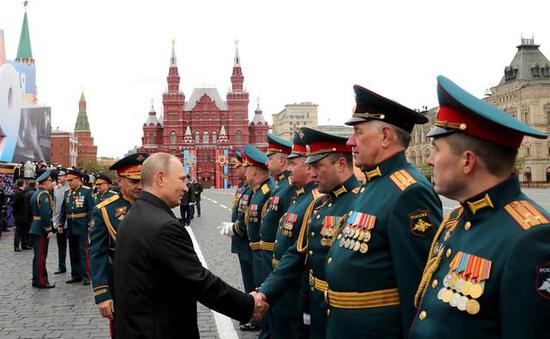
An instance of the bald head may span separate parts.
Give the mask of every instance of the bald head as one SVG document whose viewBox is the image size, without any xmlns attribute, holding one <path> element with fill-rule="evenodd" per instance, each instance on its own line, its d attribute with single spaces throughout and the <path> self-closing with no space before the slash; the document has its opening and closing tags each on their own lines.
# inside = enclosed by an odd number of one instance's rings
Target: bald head
<svg viewBox="0 0 550 339">
<path fill-rule="evenodd" d="M 141 177 L 143 186 L 143 190 L 155 195 L 162 200 L 171 208 L 179 205 L 183 194 L 186 188 L 186 178 L 184 168 L 180 160 L 173 155 L 166 153 L 154 153 L 144 161 L 141 172 Z"/>
</svg>

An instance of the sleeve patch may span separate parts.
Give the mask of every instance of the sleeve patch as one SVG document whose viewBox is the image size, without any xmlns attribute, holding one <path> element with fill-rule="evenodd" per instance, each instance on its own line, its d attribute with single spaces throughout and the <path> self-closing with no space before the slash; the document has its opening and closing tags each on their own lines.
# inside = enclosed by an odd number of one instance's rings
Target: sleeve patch
<svg viewBox="0 0 550 339">
<path fill-rule="evenodd" d="M 406 189 L 408 187 L 416 183 L 417 182 L 415 178 L 407 171 L 403 169 L 396 172 L 391 175 L 390 174 L 390 178 L 398 188 L 402 191 Z"/>
<path fill-rule="evenodd" d="M 425 237 L 430 234 L 433 228 L 433 223 L 430 218 L 428 210 L 420 210 L 409 213 L 409 217 L 411 233 L 417 236 L 421 237 Z"/>
<path fill-rule="evenodd" d="M 519 201 L 514 201 L 508 204 L 504 207 L 507 212 L 523 229 L 523 230 L 527 230 L 534 226 L 550 223 L 547 217 L 544 216 L 533 204 L 528 201 L 524 200 L 517 200 Z"/>
<path fill-rule="evenodd" d="M 537 266 L 536 269 L 537 276 L 535 288 L 538 295 L 550 301 L 550 262 Z"/>
</svg>

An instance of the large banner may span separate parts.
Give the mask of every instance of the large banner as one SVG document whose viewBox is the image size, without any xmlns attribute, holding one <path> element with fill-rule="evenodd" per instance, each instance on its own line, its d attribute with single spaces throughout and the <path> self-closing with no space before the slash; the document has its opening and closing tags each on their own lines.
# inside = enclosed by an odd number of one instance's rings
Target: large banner
<svg viewBox="0 0 550 339">
<path fill-rule="evenodd" d="M 51 108 L 42 106 L 34 106 L 30 107 L 22 107 L 17 142 L 13 156 L 12 162 L 24 162 L 28 160 L 33 161 L 44 161 L 50 164 L 51 150 Z"/>
</svg>

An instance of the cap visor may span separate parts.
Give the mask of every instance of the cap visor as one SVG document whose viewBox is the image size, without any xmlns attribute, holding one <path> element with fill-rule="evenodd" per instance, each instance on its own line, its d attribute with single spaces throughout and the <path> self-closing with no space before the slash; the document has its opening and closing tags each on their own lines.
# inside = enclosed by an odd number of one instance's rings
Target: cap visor
<svg viewBox="0 0 550 339">
<path fill-rule="evenodd" d="M 322 153 L 324 154 L 319 154 L 306 157 L 305 164 L 311 164 L 317 162 L 326 157 L 326 156 L 331 153 Z"/>
<path fill-rule="evenodd" d="M 352 118 L 346 122 L 345 121 L 345 125 L 351 126 L 356 124 L 359 123 L 367 121 L 366 119 L 354 117 Z"/>
<path fill-rule="evenodd" d="M 305 155 L 296 153 L 292 153 L 288 155 L 287 158 L 288 159 L 292 159 L 301 157 L 305 157 Z"/>
<path fill-rule="evenodd" d="M 429 137 L 434 137 L 446 135 L 456 132 L 455 130 L 442 128 L 443 127 L 434 126 L 427 134 L 426 136 Z"/>
</svg>

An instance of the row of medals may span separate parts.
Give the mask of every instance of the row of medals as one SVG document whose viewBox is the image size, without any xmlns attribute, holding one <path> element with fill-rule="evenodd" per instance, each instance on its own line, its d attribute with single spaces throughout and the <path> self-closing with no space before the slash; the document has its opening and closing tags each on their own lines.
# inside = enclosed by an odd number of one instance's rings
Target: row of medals
<svg viewBox="0 0 550 339">
<path fill-rule="evenodd" d="M 339 246 L 348 249 L 365 254 L 368 250 L 368 246 L 367 242 L 371 239 L 371 233 L 368 229 L 364 228 L 356 228 L 352 229 L 351 227 L 347 226 L 342 233 L 338 235 L 337 239 L 339 239 Z"/>
<path fill-rule="evenodd" d="M 84 204 L 84 196 L 78 195 L 76 195 L 74 201 L 76 209 L 77 208 L 82 208 Z"/>
<path fill-rule="evenodd" d="M 482 295 L 484 290 L 484 282 L 477 283 L 458 277 L 457 273 L 453 272 L 449 272 L 444 278 L 443 283 L 444 287 L 440 289 L 437 295 L 438 299 L 462 311 L 465 311 L 472 315 L 479 313 L 480 309 L 480 304 L 476 299 Z"/>
<path fill-rule="evenodd" d="M 330 247 L 332 244 L 332 240 L 334 232 L 334 228 L 332 227 L 323 227 L 320 233 L 322 237 L 320 241 L 320 244 L 323 246 Z"/>
<path fill-rule="evenodd" d="M 283 229 L 283 235 L 289 238 L 292 238 L 293 234 L 292 230 L 294 225 L 293 223 L 289 222 L 284 222 Z"/>
</svg>

